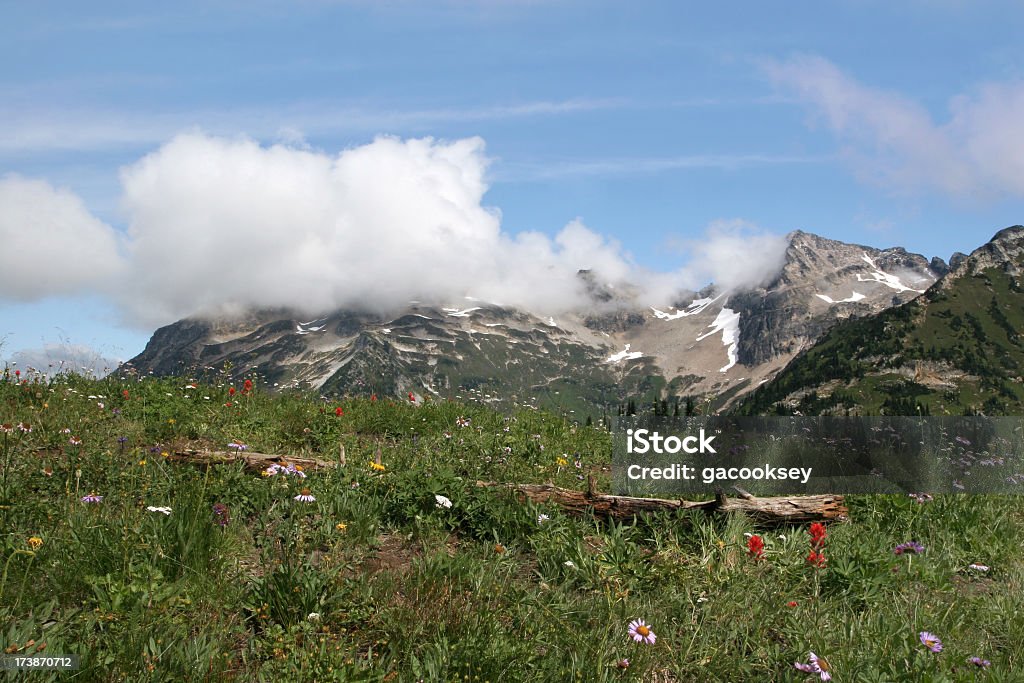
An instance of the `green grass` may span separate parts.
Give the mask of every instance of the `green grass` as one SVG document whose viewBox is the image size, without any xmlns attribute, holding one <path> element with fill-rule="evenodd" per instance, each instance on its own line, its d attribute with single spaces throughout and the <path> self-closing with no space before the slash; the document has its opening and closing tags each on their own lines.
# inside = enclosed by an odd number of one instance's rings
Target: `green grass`
<svg viewBox="0 0 1024 683">
<path fill-rule="evenodd" d="M 109 681 L 818 681 L 792 667 L 812 651 L 830 659 L 836 681 L 1013 681 L 1024 668 L 1024 520 L 1013 498 L 950 496 L 922 504 L 900 497 L 851 497 L 851 522 L 828 526 L 826 568 L 809 567 L 807 528 L 756 529 L 744 517 L 661 516 L 620 524 L 519 502 L 476 481 L 545 482 L 583 489 L 587 472 L 608 490 L 611 435 L 536 410 L 505 415 L 474 405 L 357 400 L 328 403 L 312 396 L 267 394 L 259 381 L 248 394 L 214 383 L 188 388 L 184 379 L 17 378 L 8 373 L 0 384 L 0 421 L 13 427 L 0 437 L 0 563 L 0 647 L 15 653 L 81 654 L 78 674 L 0 673 L 2 679 Z M 334 460 L 344 444 L 347 466 L 296 476 L 262 476 L 233 464 L 202 469 L 161 455 L 191 447 L 224 450 L 229 442 L 243 442 L 250 450 Z M 655 645 L 636 644 L 627 636 L 628 623 L 643 618 L 658 636 Z M 935 632 L 946 644 L 942 653 L 927 652 L 917 639 L 920 631 Z M 895 556 L 892 547 L 912 539 L 926 546 L 922 555 Z M 746 552 L 749 532 L 763 536 L 765 557 L 757 561 Z M 989 671 L 975 671 L 965 660 L 976 655 L 992 661 Z M 293 500 L 305 487 L 317 498 L 311 504 Z M 80 502 L 90 491 L 103 496 L 101 504 Z M 988 573 L 967 569 L 972 562 L 991 566 Z M 147 511 L 147 506 L 170 506 L 171 514 Z M 450 508 L 437 505 L 438 494 L 453 501 Z M 216 503 L 228 509 L 219 519 L 211 509 Z M 383 472 L 371 467 L 379 452 Z"/>
</svg>

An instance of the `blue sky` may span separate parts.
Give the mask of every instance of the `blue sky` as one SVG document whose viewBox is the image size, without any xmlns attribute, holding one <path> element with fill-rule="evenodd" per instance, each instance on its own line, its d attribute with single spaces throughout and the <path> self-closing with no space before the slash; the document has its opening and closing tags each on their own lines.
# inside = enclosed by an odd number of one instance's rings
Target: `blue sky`
<svg viewBox="0 0 1024 683">
<path fill-rule="evenodd" d="M 354 150 L 351 165 L 368 164 L 365 177 L 386 186 L 391 162 L 453 187 L 463 237 L 484 234 L 479 259 L 528 232 L 545 235 L 544 253 L 568 269 L 594 234 L 604 241 L 595 259 L 614 270 L 624 263 L 665 273 L 694 268 L 693 244 L 722 229 L 781 235 L 795 229 L 879 247 L 898 245 L 929 256 L 974 249 L 1003 227 L 1024 222 L 1024 49 L 1018 36 L 1024 13 L 1019 3 L 842 1 L 714 6 L 596 0 L 258 1 L 184 2 L 151 9 L 132 3 L 6 3 L 0 38 L 0 135 L 0 223 L 9 275 L 0 277 L 0 356 L 53 344 L 83 345 L 106 357 L 125 359 L 140 351 L 155 327 L 184 312 L 203 291 L 177 284 L 188 279 L 213 289 L 223 273 L 188 269 L 203 260 L 154 234 L 177 230 L 175 208 L 194 197 L 196 205 L 182 218 L 181 241 L 204 239 L 212 228 L 196 216 L 210 199 L 171 172 L 220 153 L 226 174 L 237 175 L 253 163 L 281 170 L 271 146 L 305 153 L 309 165 Z M 239 267 L 230 254 L 251 219 L 234 205 L 220 214 L 240 225 L 211 243 L 228 273 Z M 403 141 L 432 137 L 427 152 L 378 145 L 381 134 Z M 402 230 L 419 230 L 415 212 L 394 217 L 409 225 L 374 227 L 401 242 Z M 340 193 L 297 214 L 318 217 L 350 194 Z M 408 202 L 422 215 L 446 210 L 417 195 Z M 444 145 L 477 137 L 480 147 L 455 153 Z M 381 189 L 384 205 L 404 200 L 397 190 Z M 339 292 L 350 285 L 341 267 L 331 280 Z M 408 265 L 382 256 L 381 272 Z M 235 148 L 244 137 L 259 147 L 244 153 Z M 247 200 L 234 185 L 217 194 Z M 352 202 L 375 192 L 369 179 Z M 588 232 L 562 233 L 578 219 Z M 353 217 L 381 214 L 370 203 Z M 473 178 L 483 168 L 481 197 Z M 208 305 L 230 305 L 228 293 Z M 462 180 L 446 175 L 454 163 Z"/>
</svg>

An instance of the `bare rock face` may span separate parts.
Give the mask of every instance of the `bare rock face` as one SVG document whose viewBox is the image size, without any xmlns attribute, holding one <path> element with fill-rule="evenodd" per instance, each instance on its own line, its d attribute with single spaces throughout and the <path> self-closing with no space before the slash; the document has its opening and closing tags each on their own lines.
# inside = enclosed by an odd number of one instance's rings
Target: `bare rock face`
<svg viewBox="0 0 1024 683">
<path fill-rule="evenodd" d="M 940 277 L 923 256 L 909 253 L 900 247 L 883 250 L 831 240 L 800 231 L 790 233 L 785 265 L 777 278 L 766 287 L 735 294 L 730 299 L 732 307 L 741 313 L 739 362 L 750 367 L 765 363 L 777 357 L 790 355 L 814 343 L 836 320 L 872 314 L 906 301 L 922 293 Z"/>
<path fill-rule="evenodd" d="M 581 289 L 592 303 L 586 309 L 552 317 L 473 300 L 438 307 L 412 303 L 389 316 L 349 310 L 326 312 L 317 317 L 286 311 L 263 311 L 217 320 L 187 319 L 157 330 L 143 353 L 129 363 L 138 370 L 160 375 L 196 373 L 229 365 L 234 376 L 255 372 L 274 386 L 315 388 L 324 393 L 432 394 L 440 397 L 473 395 L 481 400 L 543 403 L 578 413 L 610 411 L 625 397 L 683 395 L 720 397 L 719 408 L 768 380 L 801 350 L 813 345 L 837 320 L 872 314 L 919 295 L 942 274 L 925 258 L 898 248 L 884 250 L 849 244 L 798 231 L 790 234 L 784 263 L 777 276 L 761 288 L 723 292 L 711 285 L 664 308 L 641 307 L 629 285 L 605 283 L 591 271 L 579 271 Z"/>
</svg>

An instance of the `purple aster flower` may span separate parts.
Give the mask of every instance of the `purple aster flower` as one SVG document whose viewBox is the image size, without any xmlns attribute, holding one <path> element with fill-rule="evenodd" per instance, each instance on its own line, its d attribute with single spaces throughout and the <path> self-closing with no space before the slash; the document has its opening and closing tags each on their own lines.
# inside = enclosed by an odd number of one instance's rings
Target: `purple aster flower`
<svg viewBox="0 0 1024 683">
<path fill-rule="evenodd" d="M 943 645 L 940 639 L 936 635 L 926 631 L 922 631 L 919 635 L 920 642 L 928 648 L 931 652 L 936 653 L 941 652 L 943 648 Z"/>
<path fill-rule="evenodd" d="M 656 640 L 656 635 L 642 619 L 636 619 L 629 623 L 629 636 L 633 638 L 637 643 L 643 642 L 650 645 L 654 644 Z"/>
<path fill-rule="evenodd" d="M 968 662 L 978 667 L 983 669 L 987 668 L 991 665 L 991 661 L 975 656 L 968 658 Z"/>
<path fill-rule="evenodd" d="M 228 508 L 225 504 L 217 503 L 212 506 L 215 523 L 222 527 L 226 526 L 230 520 L 230 516 Z"/>
<path fill-rule="evenodd" d="M 907 553 L 920 554 L 925 550 L 924 546 L 914 541 L 907 542 L 898 545 L 893 549 L 894 555 L 900 555 Z"/>
<path fill-rule="evenodd" d="M 80 501 L 86 503 L 99 503 L 103 501 L 103 496 L 97 495 L 93 492 L 80 498 Z"/>
<path fill-rule="evenodd" d="M 228 444 L 227 443 L 227 447 L 235 450 L 238 452 L 246 450 L 247 446 L 245 444 L 238 442 L 232 442 Z"/>
<path fill-rule="evenodd" d="M 796 669 L 806 673 L 814 673 L 819 675 L 821 681 L 830 681 L 832 678 L 830 673 L 831 669 L 830 665 L 826 659 L 810 651 L 809 656 L 810 663 L 803 663 L 797 662 L 793 664 Z"/>
</svg>

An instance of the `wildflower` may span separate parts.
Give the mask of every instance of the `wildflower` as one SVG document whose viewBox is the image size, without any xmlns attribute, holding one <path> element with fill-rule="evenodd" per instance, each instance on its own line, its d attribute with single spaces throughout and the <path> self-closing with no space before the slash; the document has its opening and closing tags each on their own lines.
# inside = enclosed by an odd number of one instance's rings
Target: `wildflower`
<svg viewBox="0 0 1024 683">
<path fill-rule="evenodd" d="M 798 606 L 798 605 L 797 601 L 790 601 L 786 603 L 786 606 L 790 608 L 794 608 Z"/>
<path fill-rule="evenodd" d="M 973 563 L 967 566 L 969 567 L 967 568 L 984 573 L 989 571 L 991 567 L 981 564 Z"/>
<path fill-rule="evenodd" d="M 550 517 L 546 514 L 539 514 L 538 519 L 538 524 L 541 525 L 546 522 L 550 520 Z"/>
<path fill-rule="evenodd" d="M 82 444 L 82 440 L 78 437 L 76 436 L 72 436 L 69 440 L 69 444 L 73 446 L 79 446 Z"/>
<path fill-rule="evenodd" d="M 337 416 L 341 416 L 345 414 L 343 410 L 340 406 L 335 408 L 335 414 Z"/>
<path fill-rule="evenodd" d="M 376 402 L 377 400 L 377 396 L 374 392 L 374 394 L 371 394 L 370 401 L 372 402 Z"/>
<path fill-rule="evenodd" d="M 977 667 L 984 669 L 988 668 L 991 664 L 991 661 L 975 656 L 971 656 L 967 661 Z"/>
<path fill-rule="evenodd" d="M 229 401 L 224 404 L 226 408 L 227 407 L 232 407 L 233 403 Z"/>
<path fill-rule="evenodd" d="M 936 653 L 941 652 L 943 648 L 943 645 L 940 639 L 936 635 L 926 631 L 922 631 L 919 635 L 920 642 L 928 648 L 931 652 Z"/>
<path fill-rule="evenodd" d="M 172 418 L 169 418 L 167 422 L 168 422 L 168 424 L 172 425 L 176 423 L 176 419 Z"/>
<path fill-rule="evenodd" d="M 748 547 L 748 554 L 756 559 L 760 559 L 763 557 L 764 543 L 763 539 L 758 535 L 751 535 L 748 539 L 747 545 Z"/>
<path fill-rule="evenodd" d="M 250 379 L 246 379 L 244 382 L 243 389 L 243 393 L 247 393 L 251 391 L 253 387 L 253 383 Z"/>
<path fill-rule="evenodd" d="M 160 453 L 162 457 L 167 458 L 169 457 L 169 452 L 165 451 L 163 451 Z"/>
<path fill-rule="evenodd" d="M 412 392 L 408 392 L 408 398 L 410 402 L 414 403 L 416 402 L 416 398 L 414 393 Z"/>
<path fill-rule="evenodd" d="M 146 461 L 144 458 L 137 463 L 141 466 L 145 466 L 146 465 Z"/>
<path fill-rule="evenodd" d="M 31 424 L 23 422 L 18 422 L 17 428 L 24 433 L 28 433 L 32 432 L 32 428 Z"/>
<path fill-rule="evenodd" d="M 11 424 L 7 423 L 2 423 L 4 424 L 0 424 L 0 433 L 5 433 L 5 434 L 13 432 L 14 428 Z"/>
<path fill-rule="evenodd" d="M 118 437 L 117 441 L 123 448 L 123 446 L 128 440 L 129 439 L 125 436 L 122 436 Z"/>
<path fill-rule="evenodd" d="M 556 464 L 560 467 L 565 466 L 568 464 L 568 460 L 562 457 L 558 457 L 556 460 Z"/>
<path fill-rule="evenodd" d="M 812 549 L 806 559 L 807 563 L 815 567 L 821 568 L 826 566 L 827 562 L 823 552 L 817 551 Z"/>
<path fill-rule="evenodd" d="M 64 434 L 70 434 L 72 430 L 70 428 L 66 427 L 59 430 L 59 433 Z"/>
<path fill-rule="evenodd" d="M 577 568 L 577 567 L 573 561 L 569 560 L 568 560 L 563 563 L 563 565 L 569 568 L 573 569 Z"/>
<path fill-rule="evenodd" d="M 435 498 L 436 502 L 435 506 L 438 508 L 451 508 L 453 504 L 451 500 L 443 495 L 435 494 Z"/>
<path fill-rule="evenodd" d="M 924 546 L 914 541 L 907 542 L 898 545 L 893 549 L 894 555 L 900 555 L 907 553 L 920 554 L 925 550 Z"/>
<path fill-rule="evenodd" d="M 830 666 L 826 659 L 818 656 L 814 653 L 810 651 L 809 656 L 810 663 L 794 663 L 794 667 L 799 670 L 806 673 L 814 673 L 819 674 L 821 681 L 831 681 Z"/>
<path fill-rule="evenodd" d="M 629 623 L 629 635 L 637 643 L 643 642 L 650 645 L 654 644 L 656 640 L 656 635 L 642 619 L 636 619 Z"/>
<path fill-rule="evenodd" d="M 627 657 L 622 659 L 618 660 L 616 664 L 617 668 L 622 669 L 627 669 L 630 665 L 630 661 Z"/>
<path fill-rule="evenodd" d="M 48 476 L 52 476 L 53 472 L 52 467 L 48 466 L 45 466 L 43 470 L 44 475 Z"/>
<path fill-rule="evenodd" d="M 918 504 L 922 504 L 933 500 L 933 496 L 927 493 L 911 493 L 907 495 L 914 499 Z"/>
<path fill-rule="evenodd" d="M 456 418 L 456 423 L 458 427 L 463 428 L 469 427 L 471 423 L 471 419 L 460 416 Z"/>
<path fill-rule="evenodd" d="M 129 395 L 129 390 L 126 389 L 122 391 L 123 398 L 127 400 L 128 398 L 129 400 L 130 393 Z"/>
<path fill-rule="evenodd" d="M 165 515 L 170 515 L 172 510 L 170 507 L 161 507 L 147 506 L 146 510 L 152 512 L 157 512 L 161 513 Z"/>
<path fill-rule="evenodd" d="M 316 612 L 311 612 L 306 617 L 307 621 L 314 622 L 319 622 L 321 618 L 320 614 Z"/>
<path fill-rule="evenodd" d="M 33 536 L 28 539 L 28 544 L 33 551 L 38 550 L 42 546 L 43 542 L 42 538 L 37 536 Z"/>
<path fill-rule="evenodd" d="M 823 545 L 826 535 L 826 527 L 820 523 L 816 522 L 810 525 L 810 532 L 811 544 L 813 548 L 818 549 Z"/>
<path fill-rule="evenodd" d="M 80 498 L 80 501 L 86 503 L 99 503 L 103 501 L 103 496 L 97 495 L 93 492 L 89 494 Z"/>
<path fill-rule="evenodd" d="M 216 503 L 211 507 L 214 515 L 214 522 L 224 528 L 230 521 L 230 515 L 228 507 L 225 505 L 220 503 Z"/>
<path fill-rule="evenodd" d="M 344 532 L 347 530 L 348 526 L 346 523 L 340 522 L 338 523 L 337 523 L 335 527 L 337 531 Z"/>
<path fill-rule="evenodd" d="M 507 551 L 504 545 L 500 543 L 495 543 L 494 548 L 495 553 L 499 554 L 503 554 Z"/>
<path fill-rule="evenodd" d="M 300 493 L 294 497 L 294 500 L 307 503 L 315 502 L 315 498 L 310 492 L 309 488 L 304 488 Z"/>
<path fill-rule="evenodd" d="M 232 442 L 226 445 L 228 446 L 226 447 L 236 450 L 236 452 L 240 452 L 249 448 L 245 444 L 238 442 Z"/>
<path fill-rule="evenodd" d="M 369 465 L 372 470 L 382 472 L 386 470 L 385 466 L 381 464 L 374 461 L 370 461 Z"/>
<path fill-rule="evenodd" d="M 361 486 L 360 485 L 358 481 L 352 481 L 352 482 L 350 486 L 351 489 L 357 489 Z"/>
<path fill-rule="evenodd" d="M 234 396 L 234 395 L 236 392 L 236 390 L 234 386 L 230 387 L 228 392 L 229 394 L 229 396 Z"/>
</svg>

